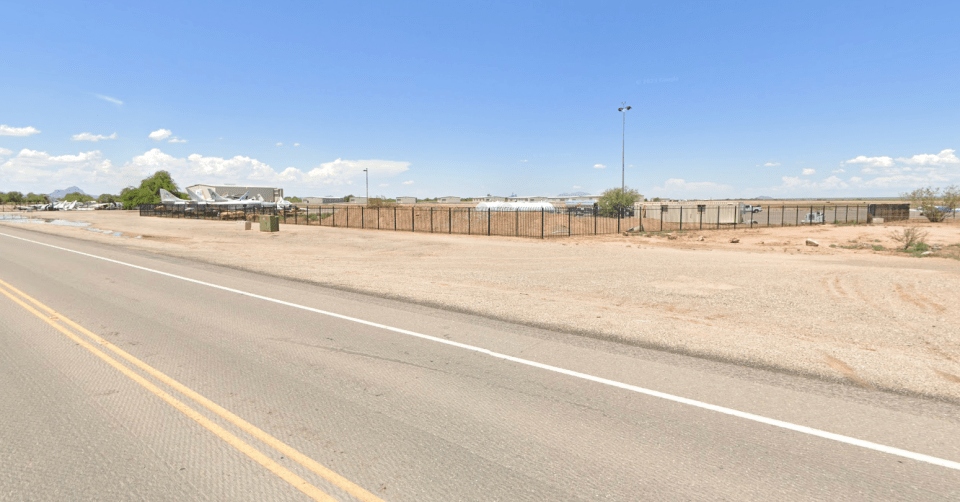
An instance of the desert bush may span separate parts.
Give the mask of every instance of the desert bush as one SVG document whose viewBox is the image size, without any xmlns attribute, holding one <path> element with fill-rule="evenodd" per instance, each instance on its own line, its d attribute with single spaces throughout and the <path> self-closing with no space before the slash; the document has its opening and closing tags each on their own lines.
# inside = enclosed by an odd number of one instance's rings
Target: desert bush
<svg viewBox="0 0 960 502">
<path fill-rule="evenodd" d="M 396 206 L 396 201 L 392 199 L 389 199 L 382 195 L 377 197 L 368 199 L 367 208 L 383 208 L 392 207 Z"/>
<path fill-rule="evenodd" d="M 917 247 L 920 245 L 926 246 L 925 239 L 927 236 L 927 232 L 918 227 L 908 227 L 901 230 L 891 232 L 891 238 L 896 242 L 903 246 L 904 251 L 913 247 Z"/>
<path fill-rule="evenodd" d="M 908 200 L 923 212 L 924 216 L 931 222 L 941 222 L 949 214 L 953 214 L 960 203 L 960 189 L 954 185 L 944 189 L 929 187 L 915 189 L 911 192 L 901 194 L 901 197 Z"/>
<path fill-rule="evenodd" d="M 615 217 L 625 208 L 632 208 L 639 199 L 640 195 L 638 191 L 627 187 L 625 189 L 617 188 L 612 188 L 603 192 L 598 202 L 599 211 L 601 216 Z"/>
</svg>

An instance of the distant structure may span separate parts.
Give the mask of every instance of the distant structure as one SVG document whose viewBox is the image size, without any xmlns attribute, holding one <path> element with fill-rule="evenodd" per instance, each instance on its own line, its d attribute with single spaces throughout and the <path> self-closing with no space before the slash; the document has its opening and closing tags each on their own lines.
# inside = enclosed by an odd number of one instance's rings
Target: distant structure
<svg viewBox="0 0 960 502">
<path fill-rule="evenodd" d="M 349 203 L 354 204 L 366 205 L 368 202 L 368 198 L 366 197 L 357 197 L 355 196 L 350 198 Z"/>
<path fill-rule="evenodd" d="M 344 203 L 346 198 L 342 197 L 324 196 L 326 197 L 306 197 L 302 199 L 306 204 L 327 204 Z"/>
<path fill-rule="evenodd" d="M 507 197 L 501 196 L 496 196 L 488 195 L 483 197 L 474 197 L 473 201 L 482 202 L 502 202 L 506 201 Z"/>
<path fill-rule="evenodd" d="M 461 202 L 461 198 L 456 196 L 448 196 L 444 197 L 439 197 L 437 200 L 438 203 L 459 203 Z"/>
<path fill-rule="evenodd" d="M 398 196 L 396 200 L 398 204 L 415 204 L 417 203 L 417 199 L 416 197 L 408 196 Z"/>
<path fill-rule="evenodd" d="M 199 190 L 203 192 L 203 197 L 208 199 L 213 198 L 208 191 L 213 190 L 220 196 L 241 196 L 245 193 L 249 192 L 249 198 L 257 198 L 257 195 L 262 196 L 265 202 L 275 202 L 283 199 L 283 188 L 255 186 L 223 185 L 205 184 L 196 184 L 185 188 L 191 192 L 195 192 Z"/>
</svg>

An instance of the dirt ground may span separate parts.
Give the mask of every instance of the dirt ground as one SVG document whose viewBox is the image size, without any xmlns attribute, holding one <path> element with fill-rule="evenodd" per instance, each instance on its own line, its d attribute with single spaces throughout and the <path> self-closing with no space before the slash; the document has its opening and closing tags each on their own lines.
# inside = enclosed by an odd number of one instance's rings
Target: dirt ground
<svg viewBox="0 0 960 502">
<path fill-rule="evenodd" d="M 85 228 L 0 221 L 0 225 L 9 225 L 281 275 L 348 289 L 441 306 L 517 322 L 849 382 L 858 385 L 926 395 L 960 402 L 960 317 L 957 298 L 960 287 L 960 219 L 937 225 L 918 221 L 877 225 L 834 225 L 631 235 L 610 235 L 538 239 L 453 235 L 285 225 L 275 234 L 239 230 L 237 222 L 230 222 L 139 217 L 135 211 L 33 213 L 27 216 L 89 222 L 96 229 L 123 233 L 119 236 Z M 930 255 L 897 251 L 893 233 L 917 225 L 927 232 Z M 817 240 L 819 247 L 804 245 L 807 238 Z"/>
</svg>

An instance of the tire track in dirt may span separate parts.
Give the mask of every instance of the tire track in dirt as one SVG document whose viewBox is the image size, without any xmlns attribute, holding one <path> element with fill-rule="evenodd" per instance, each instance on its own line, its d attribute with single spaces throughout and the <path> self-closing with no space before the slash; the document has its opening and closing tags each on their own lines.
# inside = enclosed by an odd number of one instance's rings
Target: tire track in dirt
<svg viewBox="0 0 960 502">
<path fill-rule="evenodd" d="M 876 390 L 874 386 L 859 376 L 855 370 L 844 362 L 827 354 L 824 354 L 824 359 L 829 367 L 839 372 L 849 380 L 857 385 L 867 389 Z"/>
</svg>

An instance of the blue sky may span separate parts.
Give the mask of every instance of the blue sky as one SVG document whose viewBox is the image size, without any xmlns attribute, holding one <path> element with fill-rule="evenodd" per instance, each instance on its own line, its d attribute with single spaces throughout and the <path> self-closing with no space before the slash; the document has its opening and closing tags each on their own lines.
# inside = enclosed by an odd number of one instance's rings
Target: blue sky
<svg viewBox="0 0 960 502">
<path fill-rule="evenodd" d="M 596 193 L 621 183 L 621 100 L 632 106 L 626 117 L 626 183 L 645 195 L 677 198 L 893 196 L 918 186 L 960 184 L 958 100 L 960 31 L 956 30 L 960 2 L 862 2 L 533 2 L 337 3 L 243 2 L 86 3 L 18 2 L 5 5 L 0 86 L 0 191 L 48 192 L 74 184 L 91 193 L 116 192 L 158 169 L 169 169 L 181 187 L 198 182 L 277 185 L 289 195 L 339 195 L 364 191 L 363 168 L 370 169 L 370 195 L 547 195 L 577 191 Z"/>
</svg>

